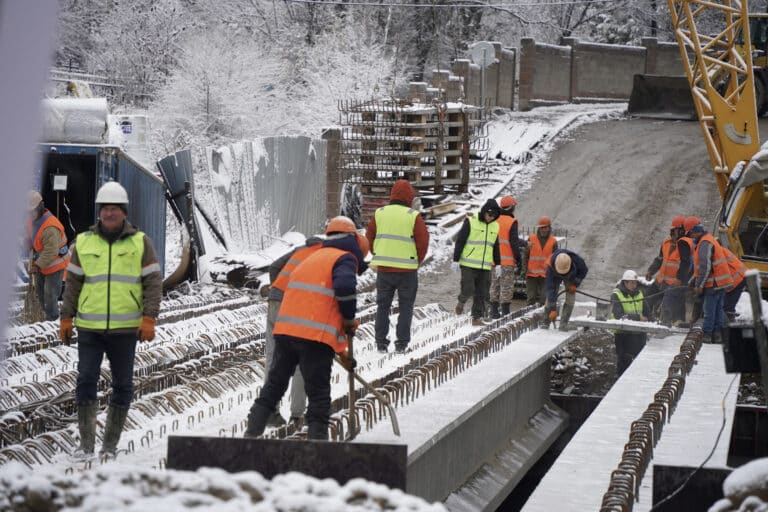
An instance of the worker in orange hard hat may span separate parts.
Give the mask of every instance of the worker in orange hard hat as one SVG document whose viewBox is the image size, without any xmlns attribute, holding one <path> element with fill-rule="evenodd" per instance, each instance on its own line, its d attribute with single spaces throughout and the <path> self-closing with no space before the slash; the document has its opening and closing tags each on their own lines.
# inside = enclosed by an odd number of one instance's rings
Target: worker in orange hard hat
<svg viewBox="0 0 768 512">
<path fill-rule="evenodd" d="M 646 300 L 652 313 L 660 306 L 660 322 L 666 325 L 685 322 L 687 284 L 692 275 L 693 269 L 692 253 L 693 249 L 693 241 L 685 235 L 685 216 L 675 216 L 671 221 L 669 235 L 662 243 L 658 254 L 646 271 L 646 280 L 651 281 L 655 277 L 653 284 L 646 289 Z"/>
<path fill-rule="evenodd" d="M 557 241 L 552 233 L 552 219 L 548 216 L 541 216 L 538 220 L 535 233 L 529 235 L 526 249 L 523 254 L 523 263 L 522 267 L 526 269 L 526 283 L 527 305 L 537 304 L 542 305 L 546 302 L 546 275 L 547 263 L 552 254 L 559 249 Z"/>
<path fill-rule="evenodd" d="M 355 318 L 357 306 L 356 297 L 357 276 L 367 269 L 365 258 L 369 251 L 368 239 L 357 233 L 354 223 L 346 217 L 340 216 L 331 220 L 326 229 L 327 238 L 319 249 L 312 253 L 291 272 L 273 330 L 275 345 L 273 362 L 261 391 L 249 412 L 245 437 L 257 437 L 263 433 L 268 420 L 287 389 L 291 377 L 299 365 L 304 379 L 308 405 L 305 417 L 309 439 L 327 440 L 331 401 L 331 369 L 335 355 L 339 354 L 346 367 L 351 370 L 356 364 L 347 354 L 348 338 L 354 335 L 359 324 Z"/>
<path fill-rule="evenodd" d="M 588 268 L 584 260 L 576 253 L 567 249 L 559 249 L 553 253 L 548 262 L 546 278 L 547 302 L 544 309 L 548 312 L 548 318 L 552 323 L 557 317 L 557 294 L 561 283 L 565 286 L 566 294 L 561 313 L 559 330 L 568 330 L 568 323 L 574 307 L 576 290 L 588 273 Z"/>
<path fill-rule="evenodd" d="M 517 202 L 512 196 L 506 195 L 499 200 L 500 214 L 496 221 L 499 226 L 498 240 L 501 261 L 499 265 L 495 265 L 491 276 L 490 295 L 491 317 L 495 319 L 509 314 L 514 292 L 515 275 L 522 266 L 520 246 L 520 240 L 518 234 L 518 222 L 514 214 Z"/>
</svg>

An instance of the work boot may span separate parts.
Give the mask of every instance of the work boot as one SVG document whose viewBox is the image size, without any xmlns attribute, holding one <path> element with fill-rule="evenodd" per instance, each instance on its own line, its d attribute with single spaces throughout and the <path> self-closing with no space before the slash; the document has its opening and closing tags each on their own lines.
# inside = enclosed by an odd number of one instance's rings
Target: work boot
<svg viewBox="0 0 768 512">
<path fill-rule="evenodd" d="M 472 321 L 472 326 L 483 326 L 487 325 L 483 319 L 481 318 L 473 318 Z"/>
<path fill-rule="evenodd" d="M 248 438 L 254 438 L 262 435 L 266 427 L 267 422 L 272 412 L 265 407 L 255 402 L 254 402 L 248 415 L 247 422 L 247 427 L 243 437 Z"/>
<path fill-rule="evenodd" d="M 80 438 L 80 445 L 74 452 L 73 457 L 78 460 L 86 460 L 93 457 L 94 451 L 96 424 L 96 419 L 98 412 L 98 403 L 94 401 L 78 404 L 78 423 Z"/>
<path fill-rule="evenodd" d="M 570 329 L 568 323 L 573 310 L 574 305 L 568 304 L 564 304 L 561 311 L 560 320 L 559 331 L 566 331 Z"/>
<path fill-rule="evenodd" d="M 496 319 L 500 318 L 499 303 L 497 302 L 491 302 L 490 305 L 490 316 L 492 319 Z"/>
<path fill-rule="evenodd" d="M 321 422 L 313 421 L 308 424 L 308 440 L 323 440 L 327 441 L 329 437 L 328 432 L 328 425 Z"/>
<path fill-rule="evenodd" d="M 460 315 L 463 313 L 464 307 L 464 303 L 462 302 L 457 302 L 457 304 L 455 307 L 455 313 L 456 315 Z"/>
<path fill-rule="evenodd" d="M 408 342 L 402 342 L 398 340 L 395 344 L 395 352 L 399 354 L 402 354 L 406 352 L 408 347 Z"/>
<path fill-rule="evenodd" d="M 291 416 L 288 423 L 298 432 L 302 429 L 304 421 L 303 422 L 304 418 L 301 416 Z"/>
<path fill-rule="evenodd" d="M 721 344 L 723 340 L 722 330 L 714 330 L 712 334 L 712 343 Z"/>
<path fill-rule="evenodd" d="M 270 427 L 279 427 L 285 425 L 286 421 L 278 411 L 274 411 L 269 417 L 266 425 Z"/>
<path fill-rule="evenodd" d="M 510 310 L 511 304 L 509 303 L 502 303 L 501 306 L 501 315 L 502 317 L 510 314 Z"/>
<path fill-rule="evenodd" d="M 116 455 L 117 447 L 127 416 L 129 408 L 127 408 L 110 405 L 108 408 L 105 428 L 100 456 L 103 458 L 114 458 Z"/>
</svg>

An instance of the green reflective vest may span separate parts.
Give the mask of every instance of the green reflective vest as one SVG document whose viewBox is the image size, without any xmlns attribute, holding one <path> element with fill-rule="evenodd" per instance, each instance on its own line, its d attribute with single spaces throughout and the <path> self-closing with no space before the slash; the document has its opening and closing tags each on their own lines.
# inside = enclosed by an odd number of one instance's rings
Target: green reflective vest
<svg viewBox="0 0 768 512">
<path fill-rule="evenodd" d="M 459 262 L 462 266 L 486 270 L 490 270 L 493 262 L 493 247 L 498 236 L 499 226 L 497 222 L 486 223 L 479 219 L 480 213 L 476 213 L 469 218 L 470 232 L 465 245 L 462 251 Z"/>
<path fill-rule="evenodd" d="M 144 249 L 144 233 L 140 232 L 118 240 L 111 244 L 93 232 L 89 231 L 78 235 L 76 241 L 76 249 L 80 264 L 84 274 L 84 283 L 78 299 L 77 315 L 74 322 L 77 327 L 93 330 L 104 330 L 136 328 L 140 325 L 143 314 L 142 260 Z"/>
<path fill-rule="evenodd" d="M 625 314 L 635 314 L 642 317 L 643 309 L 643 292 L 639 290 L 636 296 L 625 295 L 618 287 L 612 291 L 618 298 L 621 303 L 623 310 Z M 614 318 L 613 313 L 610 317 Z"/>
<path fill-rule="evenodd" d="M 403 205 L 391 204 L 377 209 L 375 213 L 376 231 L 373 247 L 374 255 L 371 262 L 371 266 L 384 266 L 407 269 L 417 269 L 419 264 L 416 246 L 414 238 L 414 226 L 419 212 Z"/>
</svg>

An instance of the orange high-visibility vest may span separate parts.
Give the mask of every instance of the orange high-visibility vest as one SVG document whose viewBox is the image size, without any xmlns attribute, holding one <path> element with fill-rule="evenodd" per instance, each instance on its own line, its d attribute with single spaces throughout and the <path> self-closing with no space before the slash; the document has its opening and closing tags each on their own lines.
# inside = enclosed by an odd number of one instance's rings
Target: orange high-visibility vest
<svg viewBox="0 0 768 512">
<path fill-rule="evenodd" d="M 660 284 L 664 283 L 670 286 L 679 286 L 681 283 L 677 276 L 680 264 L 680 254 L 677 246 L 677 242 L 668 237 L 663 242 L 661 247 L 662 257 L 662 263 L 655 280 Z M 690 239 L 683 237 L 678 240 L 687 243 L 692 251 L 692 244 Z"/>
<path fill-rule="evenodd" d="M 44 230 L 50 227 L 55 227 L 60 233 L 60 241 L 58 249 L 58 256 L 46 267 L 40 269 L 40 273 L 44 275 L 52 274 L 67 267 L 69 262 L 69 254 L 66 235 L 62 223 L 49 211 L 45 209 L 37 226 L 33 226 L 31 218 L 27 217 L 27 231 L 30 239 L 34 238 L 32 241 L 33 256 L 36 261 L 44 248 L 42 242 L 42 234 Z"/>
<path fill-rule="evenodd" d="M 323 247 L 322 246 L 321 242 L 313 245 L 304 247 L 298 249 L 291 255 L 289 259 L 281 269 L 279 273 L 271 285 L 272 288 L 285 292 L 289 277 L 295 268 L 312 254 Z"/>
<path fill-rule="evenodd" d="M 278 313 L 273 331 L 273 335 L 288 335 L 327 344 L 338 354 L 347 349 L 347 340 L 342 328 L 343 319 L 336 300 L 348 299 L 348 297 L 336 297 L 333 285 L 333 267 L 337 260 L 349 252 L 330 247 L 323 247 L 312 254 L 300 265 L 295 268 L 289 277 L 284 297 Z"/>
<path fill-rule="evenodd" d="M 554 236 L 550 235 L 542 248 L 539 238 L 536 234 L 531 234 L 528 239 L 530 247 L 526 276 L 529 277 L 546 277 L 546 270 L 548 261 L 554 251 L 555 240 Z"/>
<path fill-rule="evenodd" d="M 501 264 L 503 266 L 516 266 L 517 262 L 515 261 L 514 254 L 509 236 L 511 228 L 517 221 L 517 219 L 506 215 L 502 215 L 497 218 L 496 222 L 499 224 L 499 232 L 498 236 Z"/>
<path fill-rule="evenodd" d="M 723 248 L 709 232 L 699 238 L 698 244 L 705 240 L 713 245 L 712 267 L 712 271 L 705 281 L 703 287 L 706 288 L 728 288 L 733 286 L 733 281 Z M 695 278 L 699 278 L 700 272 L 698 250 L 698 246 L 694 253 L 694 274 Z"/>
<path fill-rule="evenodd" d="M 746 265 L 742 261 L 737 258 L 735 254 L 726 247 L 721 247 L 726 257 L 726 261 L 733 279 L 733 285 L 727 289 L 729 290 L 740 285 L 743 280 L 748 269 Z"/>
</svg>

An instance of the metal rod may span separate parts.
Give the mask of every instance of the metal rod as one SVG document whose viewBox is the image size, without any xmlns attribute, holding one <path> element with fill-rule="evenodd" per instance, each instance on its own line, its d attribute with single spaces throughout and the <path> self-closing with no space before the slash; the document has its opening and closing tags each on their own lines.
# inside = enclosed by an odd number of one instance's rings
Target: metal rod
<svg viewBox="0 0 768 512">
<path fill-rule="evenodd" d="M 370 383 L 365 380 L 355 372 L 350 372 L 359 383 L 360 383 L 384 405 L 387 409 L 392 424 L 393 432 L 396 436 L 400 436 L 399 422 L 398 421 L 394 409 L 391 405 L 387 397 L 374 388 Z M 341 362 L 338 356 L 336 356 L 335 361 L 342 366 L 344 366 Z"/>
</svg>

